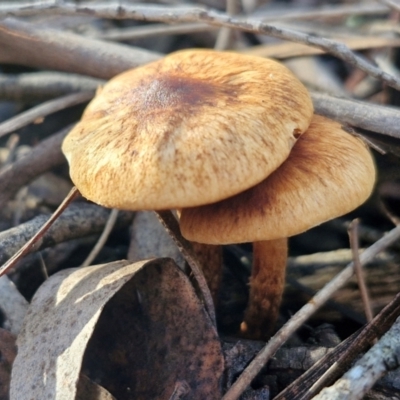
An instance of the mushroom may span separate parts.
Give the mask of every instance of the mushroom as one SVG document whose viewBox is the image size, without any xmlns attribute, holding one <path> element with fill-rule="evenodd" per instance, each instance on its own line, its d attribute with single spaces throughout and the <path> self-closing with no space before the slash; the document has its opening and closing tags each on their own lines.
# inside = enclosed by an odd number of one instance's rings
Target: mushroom
<svg viewBox="0 0 400 400">
<path fill-rule="evenodd" d="M 314 108 L 307 90 L 287 68 L 275 61 L 253 56 L 204 50 L 187 50 L 173 53 L 163 59 L 123 73 L 110 80 L 88 105 L 81 120 L 64 139 L 62 149 L 69 163 L 72 180 L 84 197 L 107 207 L 131 210 L 156 210 L 197 206 L 215 202 L 234 195 L 260 182 L 285 160 L 297 139 L 308 128 Z"/>
<path fill-rule="evenodd" d="M 204 50 L 187 50 L 173 53 L 160 60 L 123 73 L 113 78 L 99 91 L 86 109 L 81 120 L 64 139 L 62 149 L 69 163 L 71 178 L 83 196 L 103 206 L 129 210 L 162 210 L 196 206 L 215 202 L 234 195 L 260 182 L 285 160 L 297 139 L 308 127 L 314 111 L 308 91 L 287 68 L 272 60 L 233 53 Z M 214 266 L 206 273 L 213 288 L 219 285 Z"/>
<path fill-rule="evenodd" d="M 180 221 L 182 233 L 188 240 L 211 244 L 227 244 L 247 242 L 253 242 L 253 265 L 250 283 L 250 299 L 241 328 L 242 334 L 255 338 L 266 338 L 270 334 L 276 320 L 284 286 L 287 250 L 287 238 L 305 231 L 328 220 L 350 212 L 365 201 L 372 191 L 375 179 L 375 168 L 371 153 L 361 139 L 347 133 L 339 123 L 320 116 L 315 115 L 308 130 L 301 137 L 292 150 L 288 159 L 274 172 L 259 184 L 235 196 L 210 205 L 182 209 Z"/>
</svg>

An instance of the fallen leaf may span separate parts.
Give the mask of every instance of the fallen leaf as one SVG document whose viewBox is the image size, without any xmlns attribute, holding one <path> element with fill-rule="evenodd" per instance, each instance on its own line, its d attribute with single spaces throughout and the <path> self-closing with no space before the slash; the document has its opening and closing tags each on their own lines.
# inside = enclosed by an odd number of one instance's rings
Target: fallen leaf
<svg viewBox="0 0 400 400">
<path fill-rule="evenodd" d="M 220 344 L 216 333 L 187 277 L 171 259 L 164 258 L 134 263 L 123 261 L 77 269 L 64 270 L 54 275 L 44 283 L 34 296 L 18 340 L 19 352 L 14 364 L 11 383 L 11 399 L 19 400 L 32 399 L 75 399 L 82 364 L 82 372 L 95 382 L 100 384 L 118 399 L 169 399 L 174 392 L 182 386 L 188 388 L 186 399 L 217 399 L 221 397 L 220 382 L 223 369 L 223 359 Z"/>
</svg>

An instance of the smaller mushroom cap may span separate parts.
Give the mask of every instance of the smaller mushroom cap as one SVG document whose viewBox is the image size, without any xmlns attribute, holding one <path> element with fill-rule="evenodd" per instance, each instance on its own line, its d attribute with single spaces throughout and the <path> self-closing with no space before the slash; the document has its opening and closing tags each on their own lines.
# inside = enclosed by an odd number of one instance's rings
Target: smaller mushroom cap
<svg viewBox="0 0 400 400">
<path fill-rule="evenodd" d="M 285 160 L 297 139 L 308 127 L 314 111 L 308 91 L 287 68 L 274 61 L 258 57 L 205 50 L 188 50 L 171 54 L 163 59 L 121 74 L 109 81 L 88 106 L 81 120 L 67 136 L 62 147 L 70 166 L 71 178 L 84 197 L 108 207 L 134 210 L 179 208 L 211 203 L 236 194 L 260 182 Z"/>
<path fill-rule="evenodd" d="M 375 167 L 371 153 L 362 140 L 345 132 L 339 123 L 320 116 L 315 115 L 309 128 L 296 143 L 288 159 L 273 173 L 258 185 L 235 196 L 216 203 L 200 207 L 183 209 L 180 218 L 181 232 L 187 239 L 203 243 L 216 244 L 224 244 L 270 240 L 296 235 L 328 220 L 350 212 L 364 202 L 370 196 L 375 180 Z"/>
</svg>

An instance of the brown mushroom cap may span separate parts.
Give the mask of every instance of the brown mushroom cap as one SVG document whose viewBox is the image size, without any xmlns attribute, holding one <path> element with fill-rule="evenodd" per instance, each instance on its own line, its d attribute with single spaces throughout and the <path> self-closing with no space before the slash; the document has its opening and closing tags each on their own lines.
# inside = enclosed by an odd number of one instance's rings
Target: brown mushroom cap
<svg viewBox="0 0 400 400">
<path fill-rule="evenodd" d="M 257 57 L 206 50 L 188 50 L 171 54 L 163 59 L 121 74 L 109 81 L 88 106 L 81 120 L 65 139 L 62 148 L 69 162 L 71 178 L 83 196 L 99 204 L 120 209 L 162 209 L 186 207 L 211 203 L 236 194 L 260 182 L 286 159 L 297 138 L 307 129 L 312 117 L 313 107 L 308 92 L 286 67 L 274 61 Z"/>
<path fill-rule="evenodd" d="M 231 198 L 210 205 L 182 210 L 180 220 L 182 234 L 189 240 L 213 244 L 224 244 L 277 239 L 296 235 L 337 216 L 350 212 L 365 201 L 372 191 L 375 179 L 375 168 L 371 153 L 360 139 L 345 132 L 339 123 L 320 116 L 315 115 L 309 128 L 296 143 L 288 159 L 272 174 L 258 185 Z"/>
</svg>

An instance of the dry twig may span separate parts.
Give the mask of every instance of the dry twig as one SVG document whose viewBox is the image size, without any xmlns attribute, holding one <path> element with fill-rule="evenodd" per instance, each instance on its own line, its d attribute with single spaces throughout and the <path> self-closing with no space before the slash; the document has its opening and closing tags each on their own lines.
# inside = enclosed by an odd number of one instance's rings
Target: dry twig
<svg viewBox="0 0 400 400">
<path fill-rule="evenodd" d="M 330 20 L 344 18 L 348 16 L 365 15 L 381 15 L 389 13 L 388 7 L 383 5 L 371 3 L 359 2 L 355 4 L 333 4 L 317 7 L 299 7 L 299 9 L 286 9 L 282 12 L 280 11 L 274 12 L 268 9 L 267 11 L 257 10 L 257 15 L 253 16 L 260 16 L 264 22 L 269 21 L 296 20 L 294 21 L 305 20 L 328 19 Z"/>
<path fill-rule="evenodd" d="M 94 96 L 94 92 L 84 92 L 82 93 L 77 93 L 71 94 L 52 100 L 43 103 L 26 111 L 21 113 L 14 117 L 0 124 L 0 138 L 31 123 L 33 123 L 37 120 L 45 117 L 51 114 L 69 107 L 84 103 L 90 100 Z"/>
<path fill-rule="evenodd" d="M 399 128 L 400 124 L 400 114 L 399 109 L 392 107 L 386 107 L 354 100 L 338 98 L 324 94 L 316 93 L 311 94 L 313 100 L 315 111 L 318 114 L 326 116 L 344 123 L 364 129 L 394 137 L 400 138 Z"/>
<path fill-rule="evenodd" d="M 349 232 L 350 244 L 352 252 L 355 273 L 361 296 L 364 306 L 365 314 L 368 322 L 372 321 L 373 316 L 370 299 L 367 287 L 365 281 L 364 272 L 360 260 L 359 254 L 359 250 L 358 227 L 359 222 L 357 219 L 352 221 L 349 228 Z"/>
<path fill-rule="evenodd" d="M 92 250 L 84 261 L 80 267 L 85 267 L 89 266 L 99 253 L 103 247 L 116 223 L 118 216 L 119 211 L 115 209 L 112 209 L 105 225 L 102 233 Z"/>
<path fill-rule="evenodd" d="M 32 251 L 37 243 L 50 228 L 65 209 L 79 194 L 78 190 L 74 186 L 66 198 L 48 220 L 23 247 L 8 260 L 0 269 L 0 277 L 8 272 L 12 268 L 26 255 Z"/>
<path fill-rule="evenodd" d="M 85 92 L 94 91 L 104 82 L 103 80 L 86 77 L 74 74 L 60 73 L 47 71 L 45 72 L 37 72 L 17 74 L 0 74 L 0 98 L 3 100 L 18 101 L 26 103 L 31 101 L 44 100 L 66 95 L 73 92 Z"/>
<path fill-rule="evenodd" d="M 220 50 L 220 51 L 224 50 L 229 49 L 231 45 L 232 33 L 232 29 L 224 27 L 219 30 L 216 41 L 214 47 L 215 50 Z M 226 13 L 231 16 L 236 15 L 239 11 L 239 6 L 237 0 L 226 0 Z"/>
<path fill-rule="evenodd" d="M 55 245 L 56 244 L 91 235 L 101 233 L 109 217 L 110 210 L 94 204 L 80 202 L 71 204 L 48 231 L 35 246 L 31 251 L 38 251 Z M 49 219 L 49 215 L 39 215 L 33 219 L 18 226 L 2 232 L 0 232 L 0 263 L 4 263 L 24 245 L 40 228 Z M 116 224 L 116 228 L 122 228 L 128 226 L 133 218 L 133 213 L 127 212 L 120 212 Z"/>
<path fill-rule="evenodd" d="M 341 18 L 351 15 L 380 15 L 389 13 L 388 5 L 383 5 L 371 3 L 359 3 L 357 4 L 342 4 L 294 10 L 275 11 L 267 10 L 268 11 L 257 10 L 255 14 L 251 14 L 250 17 L 259 17 L 264 21 L 291 20 L 326 19 Z M 36 15 L 40 12 L 43 15 L 55 15 L 59 14 L 70 15 L 74 15 L 76 8 L 76 4 L 59 3 L 54 1 L 9 2 L 3 1 L 0 6 L 0 16 L 17 16 L 15 17 Z M 129 3 L 122 1 L 115 2 L 109 1 L 106 3 L 97 2 L 99 7 L 90 7 L 90 9 L 96 16 L 101 17 L 102 7 L 105 3 L 110 9 L 114 10 L 113 14 L 120 9 L 120 15 L 115 18 L 129 19 Z M 93 6 L 93 2 L 86 4 L 81 4 L 81 6 Z M 158 5 L 150 4 L 146 7 L 158 7 Z M 178 8 L 183 9 L 183 7 L 176 6 L 172 8 Z M 383 1 L 392 2 L 392 0 L 381 0 Z"/>
<path fill-rule="evenodd" d="M 159 59 L 161 55 L 157 53 L 129 46 L 86 38 L 76 34 L 60 31 L 55 29 L 43 28 L 34 24 L 9 18 L 0 21 L 0 63 L 9 63 L 54 70 L 71 72 L 103 79 L 108 79 L 125 70 Z"/>
</svg>

